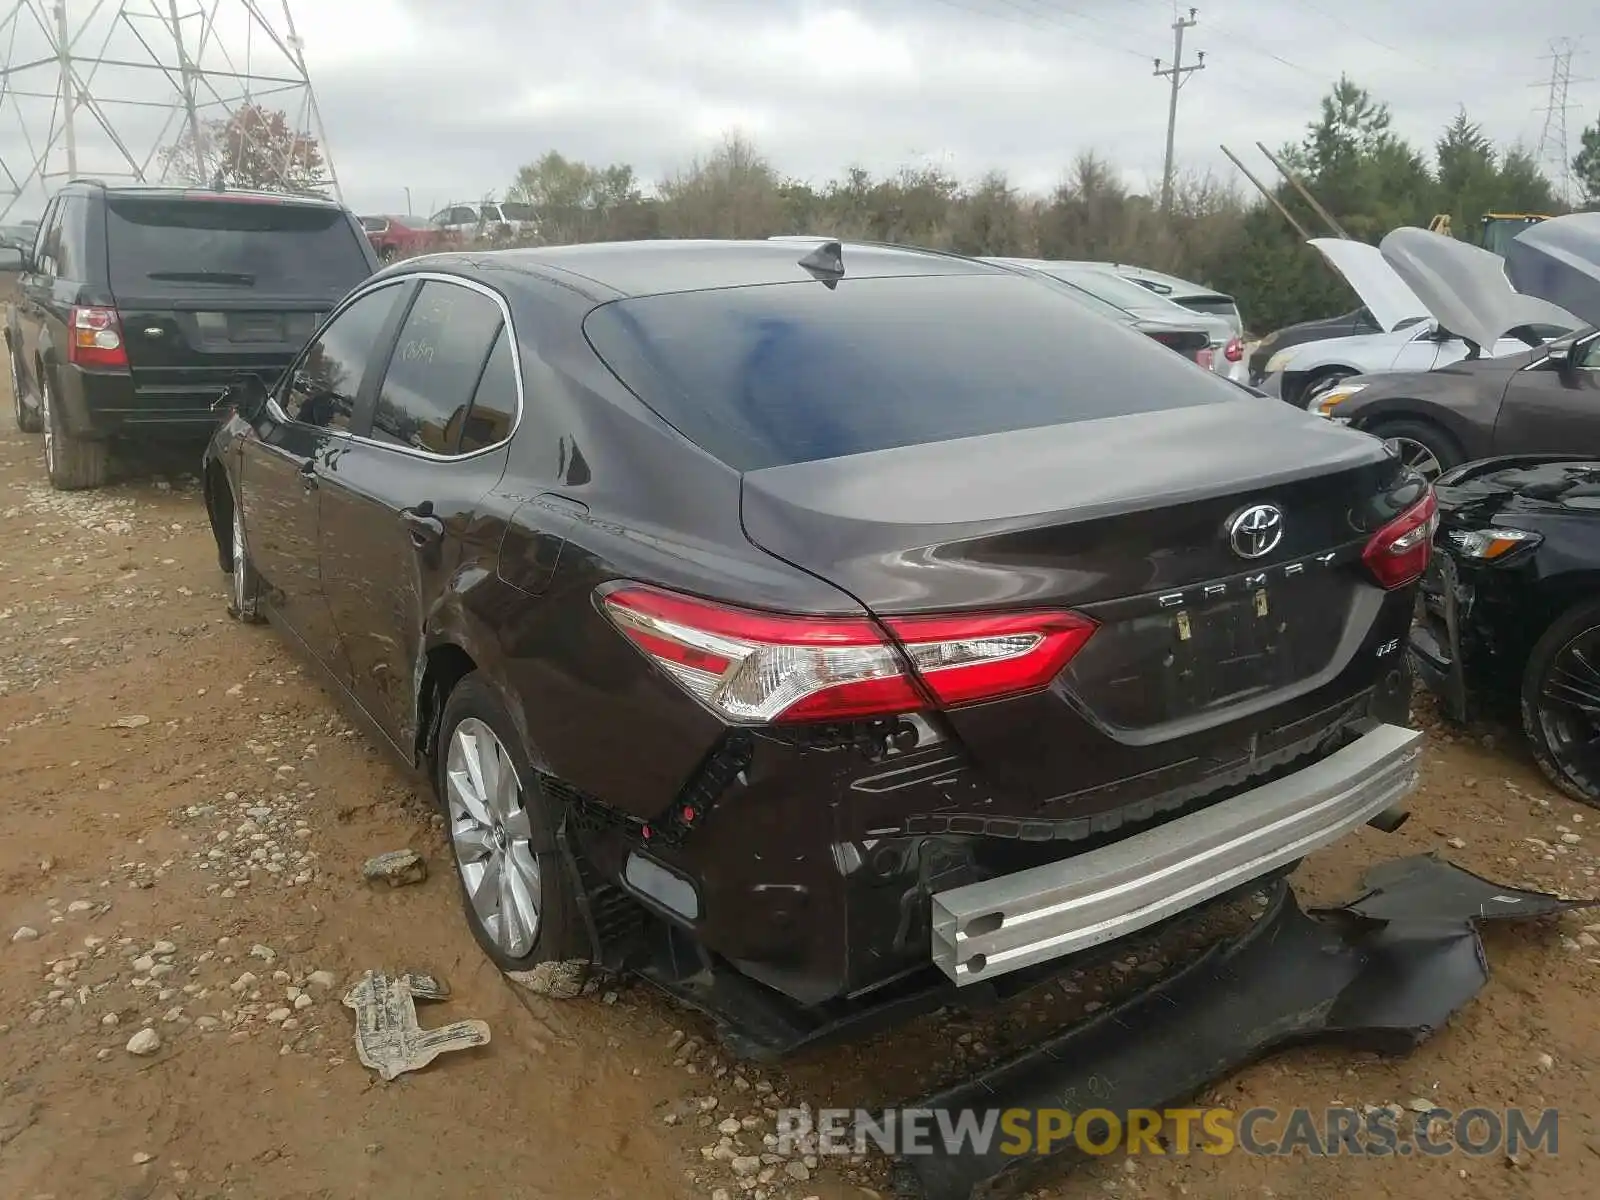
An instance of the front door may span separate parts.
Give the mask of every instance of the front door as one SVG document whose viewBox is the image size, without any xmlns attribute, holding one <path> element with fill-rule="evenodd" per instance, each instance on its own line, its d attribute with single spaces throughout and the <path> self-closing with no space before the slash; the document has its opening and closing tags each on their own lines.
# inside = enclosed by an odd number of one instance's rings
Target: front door
<svg viewBox="0 0 1600 1200">
<path fill-rule="evenodd" d="M 503 474 L 519 391 L 505 305 L 495 294 L 476 284 L 429 277 L 422 283 L 400 328 L 382 377 L 363 406 L 356 437 L 334 471 L 321 478 L 321 556 L 327 596 L 351 667 L 351 687 L 357 698 L 402 750 L 413 745 L 416 665 L 423 648 L 425 628 L 472 538 L 473 511 Z"/>
<path fill-rule="evenodd" d="M 1493 454 L 1549 453 L 1600 454 L 1600 334 L 1592 334 L 1572 346 L 1565 369 L 1548 360 L 1514 373 L 1506 391 L 1494 431 Z"/>
<path fill-rule="evenodd" d="M 240 501 L 249 556 L 263 583 L 267 603 L 313 655 L 346 685 L 351 673 L 332 620 L 321 576 L 319 537 L 322 480 L 338 473 L 340 459 L 346 454 L 363 381 L 370 374 L 405 286 L 391 284 L 364 295 L 339 312 L 306 348 L 286 376 L 252 436 L 241 447 Z"/>
</svg>

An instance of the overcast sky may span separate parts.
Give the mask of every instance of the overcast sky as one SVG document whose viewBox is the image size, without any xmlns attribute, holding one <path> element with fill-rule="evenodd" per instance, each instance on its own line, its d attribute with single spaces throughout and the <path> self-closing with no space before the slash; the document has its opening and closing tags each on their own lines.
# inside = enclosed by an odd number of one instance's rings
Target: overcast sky
<svg viewBox="0 0 1600 1200">
<path fill-rule="evenodd" d="M 1172 60 L 1171 0 L 397 0 L 299 0 L 293 8 L 346 201 L 360 211 L 405 211 L 407 186 L 417 213 L 504 189 L 519 165 L 551 149 L 594 163 L 629 162 L 649 181 L 713 147 L 723 130 L 742 129 L 784 173 L 821 182 L 852 162 L 880 172 L 932 160 L 967 178 L 1001 167 L 1022 187 L 1053 186 L 1075 154 L 1092 148 L 1113 161 L 1137 187 L 1160 176 L 1168 98 L 1152 59 Z M 1199 26 L 1186 32 L 1185 59 L 1204 49 L 1206 65 L 1181 90 L 1177 141 L 1179 165 L 1231 175 L 1219 141 L 1271 174 L 1252 143 L 1296 139 L 1341 69 L 1391 104 L 1402 133 L 1429 143 L 1462 102 L 1497 140 L 1537 143 L 1543 128 L 1552 37 L 1588 35 L 1573 62 L 1568 141 L 1599 114 L 1600 47 L 1600 8 L 1558 0 L 1219 0 L 1199 8 Z M 112 103 L 110 97 L 161 100 L 171 92 L 159 73 L 104 68 L 90 87 L 137 161 L 160 140 L 159 110 Z M 49 101 L 16 96 L 0 104 L 0 159 L 20 181 L 49 129 Z M 224 21 L 203 62 L 267 74 L 288 74 L 266 35 Z M 90 115 L 78 114 L 80 173 L 123 173 L 127 165 Z M 103 38 L 87 19 L 92 0 L 67 0 L 83 56 L 96 54 Z M 14 44 L 0 31 L 14 65 L 39 56 L 41 33 L 24 17 Z M 148 58 L 125 28 L 108 28 L 110 55 Z M 53 90 L 53 65 L 12 77 L 14 89 Z M 40 192 L 33 186 L 10 218 L 37 212 Z M 162 26 L 147 17 L 135 24 L 165 51 Z M 153 0 L 125 0 L 130 11 L 149 10 Z M 59 143 L 49 169 L 66 170 Z"/>
</svg>

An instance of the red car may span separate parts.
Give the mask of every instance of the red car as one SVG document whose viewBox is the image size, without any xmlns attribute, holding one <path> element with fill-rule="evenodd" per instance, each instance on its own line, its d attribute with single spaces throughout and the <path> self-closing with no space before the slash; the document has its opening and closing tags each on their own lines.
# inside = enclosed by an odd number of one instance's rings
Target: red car
<svg viewBox="0 0 1600 1200">
<path fill-rule="evenodd" d="M 406 256 L 440 250 L 454 243 L 455 239 L 449 232 L 432 225 L 423 218 L 389 215 L 363 216 L 361 222 L 368 238 L 380 260 L 386 263 Z"/>
</svg>

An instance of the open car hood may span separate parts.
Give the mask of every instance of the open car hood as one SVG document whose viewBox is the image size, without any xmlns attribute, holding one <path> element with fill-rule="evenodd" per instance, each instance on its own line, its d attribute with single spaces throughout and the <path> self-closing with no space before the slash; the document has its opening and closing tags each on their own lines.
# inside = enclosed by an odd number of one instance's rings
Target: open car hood
<svg viewBox="0 0 1600 1200">
<path fill-rule="evenodd" d="M 1505 261 L 1506 273 L 1518 291 L 1550 301 L 1582 319 L 1587 325 L 1600 325 L 1600 212 L 1584 212 L 1551 218 L 1528 227 L 1510 243 Z"/>
<path fill-rule="evenodd" d="M 1385 259 L 1377 247 L 1349 239 L 1320 237 L 1310 239 L 1309 243 L 1321 253 L 1349 284 L 1372 314 L 1384 332 L 1391 332 L 1403 323 L 1428 318 L 1428 307 Z"/>
<path fill-rule="evenodd" d="M 1492 353 L 1497 342 L 1513 330 L 1529 326 L 1550 326 L 1568 332 L 1582 327 L 1584 322 L 1562 307 L 1535 294 L 1524 294 L 1512 288 L 1505 261 L 1489 250 L 1417 227 L 1400 227 L 1387 234 L 1380 243 L 1378 251 L 1442 327 Z"/>
</svg>

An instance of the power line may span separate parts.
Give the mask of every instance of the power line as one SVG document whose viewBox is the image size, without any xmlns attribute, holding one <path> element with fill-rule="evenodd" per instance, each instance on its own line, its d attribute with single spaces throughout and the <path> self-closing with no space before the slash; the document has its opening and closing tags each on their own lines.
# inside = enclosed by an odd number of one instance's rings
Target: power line
<svg viewBox="0 0 1600 1200">
<path fill-rule="evenodd" d="M 1170 213 L 1172 199 L 1174 146 L 1179 92 L 1184 82 L 1194 73 L 1204 69 L 1205 51 L 1198 51 L 1196 64 L 1183 65 L 1183 43 L 1185 30 L 1197 25 L 1196 8 L 1190 7 L 1188 18 L 1176 18 L 1171 25 L 1174 32 L 1174 55 L 1171 67 L 1163 68 L 1161 58 L 1155 58 L 1154 76 L 1170 78 L 1170 100 L 1163 173 L 1161 208 L 1163 213 Z"/>
</svg>

